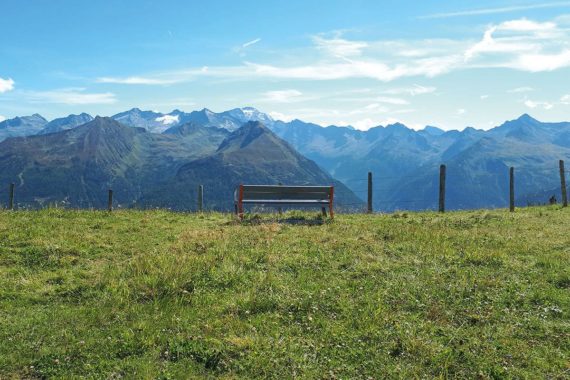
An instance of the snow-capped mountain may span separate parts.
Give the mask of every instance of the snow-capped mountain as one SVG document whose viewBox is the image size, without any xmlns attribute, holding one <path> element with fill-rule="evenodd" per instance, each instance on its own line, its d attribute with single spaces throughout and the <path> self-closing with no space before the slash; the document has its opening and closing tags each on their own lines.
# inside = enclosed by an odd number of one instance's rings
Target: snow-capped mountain
<svg viewBox="0 0 570 380">
<path fill-rule="evenodd" d="M 154 133 L 161 133 L 173 125 L 173 123 L 176 119 L 162 113 L 151 111 L 143 111 L 138 108 L 133 108 L 133 109 L 113 115 L 112 118 L 117 121 L 127 126 L 143 128 Z"/>
<path fill-rule="evenodd" d="M 188 114 L 181 115 L 180 123 L 193 122 L 208 126 L 226 129 L 230 131 L 233 131 L 239 128 L 244 124 L 250 121 L 258 121 L 269 127 L 273 125 L 274 121 L 270 116 L 252 107 L 246 107 L 242 108 L 237 108 L 219 113 L 214 112 L 206 108 L 199 111 L 194 111 Z"/>
<path fill-rule="evenodd" d="M 223 112 L 217 113 L 205 108 L 199 111 L 194 111 L 187 113 L 179 110 L 175 110 L 167 114 L 151 111 L 143 111 L 137 108 L 114 115 L 112 118 L 126 125 L 134 127 L 141 127 L 153 133 L 161 133 L 169 128 L 189 122 L 199 123 L 201 125 L 226 129 L 230 131 L 234 131 L 249 121 L 258 121 L 270 126 L 275 122 L 270 116 L 252 107 L 245 107 L 243 108 L 238 108 Z"/>
</svg>

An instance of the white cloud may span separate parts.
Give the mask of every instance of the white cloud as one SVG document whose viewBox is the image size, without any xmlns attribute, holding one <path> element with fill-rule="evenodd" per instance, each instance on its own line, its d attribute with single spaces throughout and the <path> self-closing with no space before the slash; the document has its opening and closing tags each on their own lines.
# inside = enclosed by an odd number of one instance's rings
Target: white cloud
<svg viewBox="0 0 570 380">
<path fill-rule="evenodd" d="M 384 93 L 397 95 L 398 94 L 408 94 L 412 96 L 414 96 L 432 93 L 436 91 L 438 89 L 435 87 L 427 87 L 415 84 L 411 87 L 403 88 L 397 88 L 384 91 Z"/>
<path fill-rule="evenodd" d="M 519 87 L 506 91 L 509 93 L 518 93 L 529 92 L 534 91 L 534 88 L 530 87 Z"/>
<path fill-rule="evenodd" d="M 570 105 L 570 94 L 568 94 L 563 96 L 562 96 L 560 100 L 561 104 L 568 105 Z"/>
<path fill-rule="evenodd" d="M 365 131 L 370 129 L 379 125 L 378 123 L 369 118 L 364 118 L 366 119 L 359 120 L 352 123 L 352 126 L 356 129 Z"/>
<path fill-rule="evenodd" d="M 73 105 L 100 104 L 111 104 L 117 101 L 115 94 L 109 92 L 101 93 L 86 93 L 84 88 L 68 88 L 64 89 L 59 89 L 48 91 L 30 91 L 22 93 L 29 99 L 30 102 L 37 103 L 49 103 Z"/>
<path fill-rule="evenodd" d="M 457 115 L 464 115 L 466 112 L 466 110 L 464 109 L 458 109 L 456 112 Z"/>
<path fill-rule="evenodd" d="M 103 83 L 120 84 L 143 85 L 164 85 L 176 83 L 177 81 L 173 79 L 163 79 L 146 77 L 132 76 L 130 77 L 121 78 L 111 77 L 103 77 L 97 78 L 96 82 Z"/>
<path fill-rule="evenodd" d="M 10 78 L 6 79 L 0 78 L 0 93 L 2 93 L 13 90 L 14 88 L 14 84 L 15 82 Z"/>
<path fill-rule="evenodd" d="M 299 98 L 302 94 L 300 91 L 293 89 L 285 90 L 269 91 L 264 93 L 264 97 L 266 101 L 285 103 L 295 100 L 295 98 Z"/>
<path fill-rule="evenodd" d="M 523 18 L 524 19 L 520 19 L 507 21 L 501 24 L 498 28 L 504 30 L 522 32 L 535 32 L 533 31 L 541 32 L 554 31 L 558 26 L 553 22 L 542 22 L 544 23 L 537 22 Z"/>
<path fill-rule="evenodd" d="M 458 70 L 492 68 L 498 68 L 532 72 L 551 71 L 570 66 L 570 28 L 563 28 L 554 21 L 538 22 L 522 18 L 489 26 L 479 41 L 463 39 L 430 39 L 407 41 L 353 41 L 337 36 L 330 38 L 319 36 L 313 37 L 314 45 L 306 50 L 306 54 L 295 53 L 296 62 L 292 64 L 245 62 L 241 65 L 205 67 L 159 73 L 152 75 L 123 77 L 104 77 L 97 80 L 106 83 L 162 85 L 192 81 L 199 77 L 214 77 L 241 80 L 263 79 L 325 81 L 349 79 L 370 79 L 387 82 L 407 77 L 433 77 Z M 416 95 L 433 92 L 435 88 L 415 85 L 412 89 L 401 92 Z"/>
<path fill-rule="evenodd" d="M 163 115 L 165 116 L 157 117 L 155 120 L 159 122 L 161 122 L 165 125 L 168 125 L 172 124 L 180 122 L 179 121 L 179 115 Z"/>
<path fill-rule="evenodd" d="M 511 67 L 526 71 L 533 72 L 552 71 L 570 66 L 570 49 L 567 49 L 561 52 L 553 54 L 541 54 L 539 53 L 522 55 L 516 58 Z"/>
<path fill-rule="evenodd" d="M 7 119 L 6 118 L 6 117 L 2 115 L 0 115 L 0 122 L 1 122 Z"/>
<path fill-rule="evenodd" d="M 518 5 L 512 6 L 479 9 L 451 12 L 433 14 L 419 17 L 421 19 L 448 18 L 452 17 L 469 16 L 493 14 L 504 13 L 536 9 L 553 8 L 570 7 L 570 1 L 559 1 L 557 2 L 551 2 L 539 4 Z"/>
<path fill-rule="evenodd" d="M 449 71 L 459 61 L 458 57 L 436 57 L 423 59 L 408 64 L 404 63 L 390 66 L 382 61 L 374 60 L 350 60 L 346 58 L 341 62 L 325 63 L 319 63 L 311 65 L 287 67 L 283 67 L 251 63 L 246 63 L 247 67 L 253 70 L 252 74 L 259 77 L 265 77 L 287 79 L 324 80 L 334 80 L 354 78 L 365 78 L 388 82 L 399 78 L 413 76 L 424 76 L 431 77 L 439 75 Z"/>
<path fill-rule="evenodd" d="M 541 102 L 529 100 L 525 100 L 524 103 L 526 107 L 533 109 L 538 108 L 542 108 L 545 110 L 549 110 L 553 108 L 554 106 L 554 104 L 547 102 Z"/>
<path fill-rule="evenodd" d="M 486 95 L 481 95 L 480 98 L 481 100 L 485 100 L 490 97 L 489 96 L 489 95 L 484 94 Z"/>
<path fill-rule="evenodd" d="M 293 116 L 289 115 L 274 111 L 268 113 L 274 120 L 280 120 L 286 122 L 288 122 L 293 120 L 296 118 Z"/>
<path fill-rule="evenodd" d="M 243 44 L 242 43 L 242 48 L 245 48 L 250 46 L 256 44 L 261 41 L 261 38 L 256 38 L 256 39 L 249 41 Z"/>
<path fill-rule="evenodd" d="M 525 19 L 505 21 L 500 24 L 490 26 L 484 34 L 483 39 L 465 51 L 464 56 L 465 63 L 477 67 L 494 67 L 507 68 L 530 72 L 551 71 L 570 66 L 570 31 L 560 28 L 553 22 L 544 22 L 540 23 Z"/>
</svg>

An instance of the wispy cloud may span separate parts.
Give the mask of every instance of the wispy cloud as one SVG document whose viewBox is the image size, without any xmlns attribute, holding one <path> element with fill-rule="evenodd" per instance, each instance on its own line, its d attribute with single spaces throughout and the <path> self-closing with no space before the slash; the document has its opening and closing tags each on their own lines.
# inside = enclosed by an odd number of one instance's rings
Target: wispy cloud
<svg viewBox="0 0 570 380">
<path fill-rule="evenodd" d="M 64 89 L 59 89 L 48 91 L 27 91 L 22 93 L 31 103 L 48 103 L 72 105 L 103 104 L 111 104 L 117 101 L 115 94 L 109 92 L 101 93 L 86 93 L 84 88 L 68 88 Z"/>
<path fill-rule="evenodd" d="M 303 95 L 300 91 L 293 89 L 286 90 L 282 90 L 270 91 L 264 93 L 264 99 L 271 102 L 286 103 L 293 101 L 297 99 Z"/>
<path fill-rule="evenodd" d="M 517 5 L 502 7 L 476 9 L 439 13 L 431 14 L 418 17 L 420 19 L 429 19 L 446 18 L 468 16 L 472 16 L 493 14 L 506 13 L 537 9 L 570 7 L 570 1 L 559 1 L 557 2 L 550 2 L 538 4 L 533 4 Z"/>
<path fill-rule="evenodd" d="M 414 96 L 432 93 L 438 89 L 436 87 L 428 86 L 423 86 L 415 84 L 411 87 L 397 88 L 391 89 L 384 91 L 384 93 L 397 95 L 398 94 L 408 94 Z"/>
<path fill-rule="evenodd" d="M 545 110 L 549 110 L 553 108 L 554 104 L 548 102 L 540 101 L 524 100 L 524 105 L 531 109 L 539 108 L 543 108 Z"/>
<path fill-rule="evenodd" d="M 0 122 L 1 122 L 7 119 L 6 118 L 6 117 L 2 115 L 0 115 Z"/>
<path fill-rule="evenodd" d="M 236 46 L 232 48 L 232 51 L 242 57 L 245 57 L 248 49 L 252 46 L 259 43 L 261 40 L 261 38 L 258 38 L 251 40 Z"/>
<path fill-rule="evenodd" d="M 566 105 L 570 105 L 570 94 L 568 94 L 563 96 L 562 96 L 560 100 L 560 103 Z"/>
<path fill-rule="evenodd" d="M 361 41 L 351 41 L 336 37 L 331 39 L 324 38 L 321 36 L 314 36 L 313 40 L 317 48 L 318 49 L 325 52 L 327 54 L 337 57 L 342 57 L 359 56 L 362 54 L 362 50 L 369 46 L 367 42 Z"/>
<path fill-rule="evenodd" d="M 402 77 L 421 76 L 433 77 L 447 72 L 461 60 L 459 56 L 453 57 L 437 57 L 419 60 L 414 62 L 391 65 L 381 60 L 369 59 L 345 59 L 339 62 L 322 62 L 300 66 L 293 66 L 287 67 L 253 63 L 246 63 L 252 74 L 259 77 L 290 79 L 319 80 L 334 80 L 356 78 L 365 78 L 388 82 Z"/>
<path fill-rule="evenodd" d="M 530 92 L 534 91 L 534 88 L 526 86 L 522 87 L 520 87 L 508 90 L 507 92 L 510 93 L 517 93 Z"/>
<path fill-rule="evenodd" d="M 122 78 L 114 77 L 100 77 L 95 80 L 99 83 L 123 84 L 140 85 L 166 85 L 176 83 L 176 80 L 170 79 L 165 79 L 134 76 Z"/>
<path fill-rule="evenodd" d="M 370 79 L 386 82 L 408 77 L 434 77 L 458 70 L 499 68 L 530 72 L 552 71 L 570 66 L 570 29 L 559 26 L 555 21 L 539 22 L 526 19 L 517 19 L 489 26 L 479 41 L 464 40 L 370 41 L 372 42 L 354 41 L 339 37 L 326 38 L 321 35 L 313 37 L 313 46 L 303 55 L 297 55 L 297 62 L 288 65 L 247 61 L 235 66 L 216 66 L 166 72 L 150 75 L 121 77 L 102 77 L 97 80 L 104 83 L 162 85 L 192 81 L 199 77 L 213 77 L 237 80 L 263 79 L 325 81 L 352 79 Z M 433 92 L 436 88 L 417 86 L 401 91 L 413 96 Z M 411 56 L 402 53 L 418 49 L 418 53 Z"/>
<path fill-rule="evenodd" d="M 246 48 L 252 45 L 256 44 L 261 41 L 261 38 L 257 38 L 255 39 L 242 44 L 242 48 Z"/>
<path fill-rule="evenodd" d="M 15 82 L 10 78 L 6 79 L 0 78 L 0 93 L 2 93 L 10 91 L 14 89 L 14 84 Z"/>
</svg>

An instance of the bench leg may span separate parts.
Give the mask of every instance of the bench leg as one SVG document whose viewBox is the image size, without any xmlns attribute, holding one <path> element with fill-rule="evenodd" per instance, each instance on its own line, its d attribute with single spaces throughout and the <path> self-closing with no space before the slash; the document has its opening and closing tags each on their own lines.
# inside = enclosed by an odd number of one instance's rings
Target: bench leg
<svg viewBox="0 0 570 380">
<path fill-rule="evenodd" d="M 243 197 L 244 189 L 243 185 L 240 185 L 239 190 L 239 196 L 237 204 L 237 210 L 238 216 L 240 220 L 243 220 Z"/>
<path fill-rule="evenodd" d="M 238 204 L 238 216 L 240 220 L 243 220 L 244 214 L 243 204 L 240 201 Z"/>
<path fill-rule="evenodd" d="M 322 212 L 322 214 L 326 219 L 327 215 L 326 208 L 324 207 L 321 208 Z"/>
</svg>

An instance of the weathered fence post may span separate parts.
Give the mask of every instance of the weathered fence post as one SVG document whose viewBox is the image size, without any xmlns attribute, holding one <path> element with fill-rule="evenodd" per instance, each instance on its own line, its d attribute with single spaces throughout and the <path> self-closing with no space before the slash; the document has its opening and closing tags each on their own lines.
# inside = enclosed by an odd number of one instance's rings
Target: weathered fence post
<svg viewBox="0 0 570 380">
<path fill-rule="evenodd" d="M 372 172 L 368 172 L 368 189 L 367 208 L 367 212 L 369 213 L 373 213 L 373 189 L 372 176 Z"/>
<path fill-rule="evenodd" d="M 564 161 L 560 159 L 559 163 L 560 173 L 561 186 L 562 198 L 562 203 L 563 207 L 568 207 L 567 191 L 565 175 L 565 170 Z"/>
<path fill-rule="evenodd" d="M 198 201 L 197 199 L 198 207 L 198 211 L 201 212 L 203 211 L 203 185 L 199 185 L 198 188 Z"/>
<path fill-rule="evenodd" d="M 14 210 L 15 189 L 15 184 L 13 183 L 10 184 L 9 193 L 9 200 L 8 207 L 10 210 Z"/>
<path fill-rule="evenodd" d="M 514 212 L 515 210 L 515 199 L 514 178 L 514 167 L 510 167 L 509 174 L 509 208 L 510 212 Z"/>
<path fill-rule="evenodd" d="M 441 164 L 440 167 L 439 188 L 439 212 L 444 213 L 445 211 L 445 197 L 446 187 L 445 189 L 446 183 L 446 165 Z"/>
<path fill-rule="evenodd" d="M 282 207 L 278 207 L 278 214 L 281 215 L 282 215 Z M 278 184 L 278 186 L 282 186 L 283 185 L 280 181 Z M 322 208 L 323 210 L 325 209 L 323 208 Z"/>
<path fill-rule="evenodd" d="M 108 210 L 109 212 L 113 211 L 113 191 L 114 190 L 110 189 L 108 191 Z"/>
</svg>

